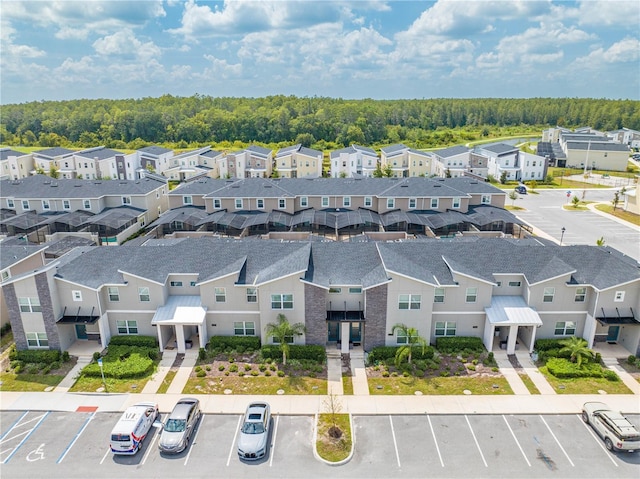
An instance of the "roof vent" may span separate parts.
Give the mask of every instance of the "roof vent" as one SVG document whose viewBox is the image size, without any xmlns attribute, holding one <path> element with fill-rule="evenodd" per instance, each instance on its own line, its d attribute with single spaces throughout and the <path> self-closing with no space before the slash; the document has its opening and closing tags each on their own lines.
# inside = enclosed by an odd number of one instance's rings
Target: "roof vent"
<svg viewBox="0 0 640 479">
<path fill-rule="evenodd" d="M 442 186 L 443 185 L 437 184 L 435 184 L 434 187 L 438 188 Z"/>
<path fill-rule="evenodd" d="M 53 183 L 52 182 L 51 187 L 56 187 L 59 185 L 57 183 Z"/>
<path fill-rule="evenodd" d="M 83 185 L 79 184 L 75 184 L 74 187 L 80 187 Z"/>
<path fill-rule="evenodd" d="M 409 186 L 409 185 L 405 183 L 406 184 L 402 184 L 401 187 L 406 188 Z"/>
</svg>

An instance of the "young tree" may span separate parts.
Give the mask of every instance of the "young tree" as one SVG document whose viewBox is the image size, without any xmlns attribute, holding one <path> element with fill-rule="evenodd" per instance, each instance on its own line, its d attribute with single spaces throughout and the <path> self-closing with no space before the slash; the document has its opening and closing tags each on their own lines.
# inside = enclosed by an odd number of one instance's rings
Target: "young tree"
<svg viewBox="0 0 640 479">
<path fill-rule="evenodd" d="M 616 190 L 614 193 L 614 196 L 611 202 L 613 206 L 613 210 L 615 213 L 618 203 L 619 205 L 620 199 L 620 192 Z"/>
<path fill-rule="evenodd" d="M 386 177 L 391 177 L 393 176 L 393 172 L 392 168 L 390 164 L 387 164 L 384 169 L 383 172 L 383 176 Z"/>
<path fill-rule="evenodd" d="M 515 206 L 515 202 L 518 198 L 519 199 L 518 193 L 514 190 L 513 190 L 509 193 L 508 197 L 512 200 L 512 206 Z"/>
<path fill-rule="evenodd" d="M 401 336 L 406 337 L 406 343 L 398 348 L 395 358 L 395 363 L 398 367 L 406 357 L 408 364 L 412 364 L 412 347 L 421 346 L 423 355 L 427 345 L 427 341 L 419 335 L 419 333 L 417 329 L 406 325 L 402 323 L 396 323 L 392 329 L 392 335 L 399 331 Z"/>
<path fill-rule="evenodd" d="M 451 173 L 450 168 L 447 168 L 445 171 L 445 178 L 450 178 L 452 177 Z"/>
<path fill-rule="evenodd" d="M 381 163 L 378 161 L 376 164 L 376 168 L 374 169 L 373 176 L 375 178 L 382 178 L 384 174 L 381 167 Z"/>
<path fill-rule="evenodd" d="M 288 320 L 284 314 L 279 314 L 277 317 L 277 323 L 267 323 L 265 327 L 265 336 L 274 338 L 275 341 L 279 343 L 283 356 L 283 365 L 286 365 L 286 359 L 289 353 L 289 340 L 294 336 L 303 334 L 306 330 L 306 329 L 303 323 L 290 324 Z"/>
<path fill-rule="evenodd" d="M 572 201 L 573 207 L 577 209 L 578 206 L 580 202 L 580 198 L 579 200 L 578 196 L 574 195 L 572 199 Z"/>
<path fill-rule="evenodd" d="M 507 182 L 507 172 L 505 171 L 503 171 L 500 176 L 500 183 L 502 184 L 506 184 Z"/>
<path fill-rule="evenodd" d="M 603 236 L 598 239 L 597 238 L 596 244 L 597 246 L 602 247 L 605 245 L 605 240 Z"/>
<path fill-rule="evenodd" d="M 58 179 L 60 175 L 58 167 L 57 169 L 53 163 L 50 165 L 49 174 L 49 175 L 51 178 Z"/>
<path fill-rule="evenodd" d="M 537 188 L 538 184 L 536 180 L 531 180 L 529 183 L 529 187 L 532 193 L 536 190 L 534 189 Z"/>
<path fill-rule="evenodd" d="M 581 338 L 574 336 L 569 338 L 558 342 L 562 347 L 559 352 L 562 353 L 570 353 L 570 361 L 576 363 L 578 367 L 581 367 L 582 363 L 594 358 L 595 355 L 593 351 L 587 347 L 587 341 Z"/>
</svg>

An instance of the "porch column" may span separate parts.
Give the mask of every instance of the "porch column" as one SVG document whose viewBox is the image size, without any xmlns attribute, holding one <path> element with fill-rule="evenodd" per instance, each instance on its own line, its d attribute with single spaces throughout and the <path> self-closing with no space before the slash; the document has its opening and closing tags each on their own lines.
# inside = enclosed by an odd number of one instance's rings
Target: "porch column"
<svg viewBox="0 0 640 479">
<path fill-rule="evenodd" d="M 162 333 L 162 326 L 161 324 L 157 324 L 156 326 L 160 352 L 163 352 L 164 350 L 164 343 Z"/>
<path fill-rule="evenodd" d="M 186 352 L 186 346 L 185 341 L 184 330 L 183 325 L 178 325 L 178 323 L 175 327 L 176 340 L 177 346 L 177 350 L 179 354 L 185 354 Z"/>
<path fill-rule="evenodd" d="M 515 354 L 515 349 L 518 331 L 518 325 L 511 325 L 509 329 L 509 334 L 507 344 L 507 355 L 511 355 Z"/>
<path fill-rule="evenodd" d="M 345 354 L 349 353 L 350 333 L 350 323 L 345 321 L 345 322 L 340 323 L 341 332 L 340 336 L 341 340 L 341 353 Z"/>
<path fill-rule="evenodd" d="M 198 330 L 198 334 L 199 338 L 200 348 L 206 348 L 206 346 L 208 338 L 206 338 L 206 325 L 204 324 L 200 324 L 197 326 Z"/>
<path fill-rule="evenodd" d="M 529 353 L 531 354 L 533 352 L 535 343 L 536 334 L 538 327 L 535 325 L 532 326 L 532 331 L 531 338 L 529 346 Z"/>
<path fill-rule="evenodd" d="M 107 347 L 111 337 L 110 331 L 108 329 L 108 319 L 106 313 L 98 320 L 98 324 L 100 336 L 101 345 L 102 349 Z"/>
</svg>

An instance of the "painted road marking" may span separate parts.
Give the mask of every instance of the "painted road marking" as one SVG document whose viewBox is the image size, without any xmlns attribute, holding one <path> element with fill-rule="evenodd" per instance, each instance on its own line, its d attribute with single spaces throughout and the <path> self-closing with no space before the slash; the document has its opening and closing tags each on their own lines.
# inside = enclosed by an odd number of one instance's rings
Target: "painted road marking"
<svg viewBox="0 0 640 479">
<path fill-rule="evenodd" d="M 389 417 L 391 429 L 392 436 L 397 460 L 398 467 L 401 468 L 401 464 L 398 449 L 395 432 L 394 429 L 393 425 L 392 416 L 390 415 Z"/>
<path fill-rule="evenodd" d="M 488 465 L 483 454 L 477 439 L 471 425 L 467 415 L 465 415 L 465 418 L 472 435 L 474 440 L 482 459 L 485 466 L 486 467 L 488 467 Z"/>
<path fill-rule="evenodd" d="M 34 462 L 38 460 L 41 460 L 45 458 L 43 449 L 44 449 L 45 444 L 43 443 L 36 449 L 32 451 L 27 455 L 26 460 L 29 462 Z"/>
<path fill-rule="evenodd" d="M 544 419 L 542 415 L 538 416 L 540 417 L 542 421 L 545 425 L 560 448 L 564 454 L 571 465 L 572 467 L 576 467 L 572 461 L 563 447 L 551 429 L 547 423 Z"/>
<path fill-rule="evenodd" d="M 430 427 L 434 441 L 435 445 L 438 455 L 442 467 L 444 467 L 444 463 L 441 454 L 438 444 L 434 429 L 433 428 L 430 416 L 427 416 L 427 417 Z"/>
<path fill-rule="evenodd" d="M 276 438 L 277 434 L 277 430 L 279 422 L 279 416 L 277 416 L 276 419 L 274 429 L 271 446 L 270 451 L 270 456 L 269 467 L 271 467 L 272 466 L 274 453 L 273 451 L 275 447 Z"/>
<path fill-rule="evenodd" d="M 583 425 L 588 431 L 600 447 L 605 453 L 616 467 L 619 467 L 618 463 L 614 460 L 613 455 L 603 446 L 602 442 L 595 434 L 591 427 L 586 424 L 582 419 L 580 415 L 577 415 L 580 421 Z"/>
<path fill-rule="evenodd" d="M 185 459 L 184 465 L 186 466 L 190 457 L 191 452 L 193 447 L 196 442 L 197 436 L 204 422 L 205 417 L 202 413 L 198 422 L 196 431 L 192 439 L 190 440 L 189 449 Z"/>
<path fill-rule="evenodd" d="M 61 463 L 64 458 L 79 438 L 96 414 L 95 410 L 85 422 L 71 442 L 63 452 L 56 462 L 57 464 Z"/>
<path fill-rule="evenodd" d="M 229 466 L 230 462 L 236 443 L 238 433 L 240 429 L 242 418 L 243 420 L 243 415 L 240 415 L 238 421 L 232 444 L 230 449 L 228 458 L 227 463 L 226 465 Z"/>
<path fill-rule="evenodd" d="M 0 464 L 5 464 L 9 462 L 9 461 L 22 446 L 31 435 L 41 424 L 44 420 L 50 413 L 50 410 L 48 412 L 39 417 L 19 425 L 21 426 L 31 422 L 34 420 L 39 419 L 38 421 L 31 430 L 27 431 L 28 432 L 19 444 L 16 446 L 8 457 L 2 461 L 0 461 Z"/>
<path fill-rule="evenodd" d="M 505 416 L 504 415 L 502 416 L 510 432 L 525 460 L 529 467 L 531 467 L 531 465 L 524 452 L 519 442 L 516 437 L 514 432 L 510 426 Z"/>
</svg>

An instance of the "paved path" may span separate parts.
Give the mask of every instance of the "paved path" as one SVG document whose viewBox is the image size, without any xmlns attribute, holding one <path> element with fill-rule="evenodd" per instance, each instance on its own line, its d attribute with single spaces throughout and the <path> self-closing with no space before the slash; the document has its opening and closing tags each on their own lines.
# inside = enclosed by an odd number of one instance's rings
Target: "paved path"
<svg viewBox="0 0 640 479">
<path fill-rule="evenodd" d="M 516 352 L 516 356 L 525 373 L 529 376 L 537 388 L 541 395 L 556 395 L 556 392 L 543 375 L 538 369 L 528 353 Z"/>
<path fill-rule="evenodd" d="M 602 360 L 606 367 L 616 372 L 621 379 L 630 390 L 636 395 L 640 395 L 640 383 L 637 381 L 619 365 L 617 358 L 603 358 Z"/>
<path fill-rule="evenodd" d="M 161 385 L 164 379 L 174 363 L 177 356 L 177 350 L 165 350 L 162 354 L 162 359 L 155 374 L 153 375 L 152 379 L 148 381 L 142 391 L 144 393 L 156 393 Z"/>
<path fill-rule="evenodd" d="M 167 391 L 170 394 L 181 394 L 197 361 L 198 355 L 198 350 L 187 350 L 184 356 L 184 358 L 174 378 Z"/>
<path fill-rule="evenodd" d="M 353 389 L 354 396 L 366 396 L 370 394 L 369 390 L 364 361 L 364 351 L 350 351 L 350 365 L 352 373 Z"/>
<path fill-rule="evenodd" d="M 79 356 L 76 364 L 67 375 L 63 379 L 54 390 L 54 392 L 67 392 L 73 385 L 80 374 L 81 370 L 86 366 L 92 361 L 92 356 Z"/>
<path fill-rule="evenodd" d="M 344 393 L 342 379 L 342 364 L 341 351 L 334 349 L 327 349 L 327 378 L 328 382 L 327 386 L 329 395 L 343 395 Z"/>
<path fill-rule="evenodd" d="M 514 394 L 519 395 L 529 395 L 531 394 L 518 373 L 513 367 L 505 351 L 501 350 L 499 351 L 494 351 L 494 357 L 501 372 L 509 384 Z"/>
</svg>

